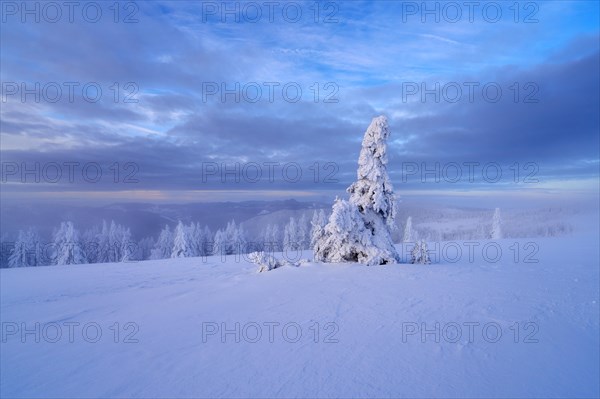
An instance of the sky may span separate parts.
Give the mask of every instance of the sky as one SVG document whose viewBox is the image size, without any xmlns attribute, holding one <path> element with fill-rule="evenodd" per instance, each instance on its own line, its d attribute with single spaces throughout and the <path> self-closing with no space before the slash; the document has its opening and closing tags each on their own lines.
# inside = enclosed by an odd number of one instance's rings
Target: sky
<svg viewBox="0 0 600 399">
<path fill-rule="evenodd" d="M 0 116 L 2 172 L 1 199 L 5 201 L 72 199 L 83 201 L 189 202 L 260 199 L 321 199 L 342 194 L 354 179 L 362 137 L 373 116 L 386 115 L 392 132 L 388 145 L 388 172 L 400 196 L 455 196 L 591 196 L 597 199 L 599 180 L 600 39 L 598 1 L 451 2 L 355 1 L 333 2 L 191 2 L 181 1 L 119 2 L 74 2 L 70 9 L 62 2 L 2 2 L 0 31 Z"/>
</svg>

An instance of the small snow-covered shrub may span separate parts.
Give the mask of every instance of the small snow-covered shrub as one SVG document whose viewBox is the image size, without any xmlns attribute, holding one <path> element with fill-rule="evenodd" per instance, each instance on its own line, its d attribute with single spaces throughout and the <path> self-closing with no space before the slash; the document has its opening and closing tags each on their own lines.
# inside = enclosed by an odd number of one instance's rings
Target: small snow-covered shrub
<svg viewBox="0 0 600 399">
<path fill-rule="evenodd" d="M 254 252 L 249 254 L 248 256 L 251 262 L 259 266 L 258 273 L 273 270 L 284 265 L 272 256 L 267 254 L 263 251 L 259 252 Z"/>
</svg>

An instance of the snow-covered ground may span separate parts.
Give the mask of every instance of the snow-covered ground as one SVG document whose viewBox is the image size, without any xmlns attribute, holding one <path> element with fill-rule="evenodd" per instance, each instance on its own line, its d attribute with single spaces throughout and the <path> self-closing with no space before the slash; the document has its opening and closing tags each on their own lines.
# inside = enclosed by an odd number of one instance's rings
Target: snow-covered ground
<svg viewBox="0 0 600 399">
<path fill-rule="evenodd" d="M 407 264 L 369 267 L 350 264 L 306 264 L 299 267 L 288 266 L 258 274 L 256 265 L 233 256 L 137 262 L 132 263 L 9 269 L 0 270 L 0 289 L 2 331 L 0 396 L 57 398 L 80 397 L 498 397 L 598 397 L 600 368 L 599 339 L 599 273 L 598 226 L 565 236 L 536 239 L 506 239 L 498 242 L 503 251 L 496 263 L 496 244 L 485 241 L 437 244 L 437 263 L 425 266 Z M 587 225 L 592 226 L 599 220 L 594 215 Z"/>
</svg>

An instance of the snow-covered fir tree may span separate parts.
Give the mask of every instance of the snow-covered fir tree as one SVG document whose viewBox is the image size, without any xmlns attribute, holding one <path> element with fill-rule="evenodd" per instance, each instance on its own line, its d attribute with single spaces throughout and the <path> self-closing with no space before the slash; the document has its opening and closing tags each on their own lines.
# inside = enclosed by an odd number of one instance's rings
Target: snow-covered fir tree
<svg viewBox="0 0 600 399">
<path fill-rule="evenodd" d="M 165 228 L 161 232 L 156 243 L 154 248 L 151 253 L 151 259 L 163 259 L 170 258 L 172 253 L 174 237 L 173 234 L 168 225 L 165 225 Z"/>
<path fill-rule="evenodd" d="M 409 216 L 407 219 L 404 230 L 403 238 L 403 242 L 407 243 L 408 242 L 413 242 L 414 240 L 414 236 L 412 226 L 412 217 Z"/>
<path fill-rule="evenodd" d="M 135 246 L 131 239 L 130 229 L 111 221 L 111 226 L 109 234 L 109 240 L 110 250 L 109 254 L 110 262 L 121 262 L 128 261 L 132 256 L 135 250 Z"/>
<path fill-rule="evenodd" d="M 18 238 L 14 244 L 14 247 L 8 259 L 8 267 L 13 268 L 17 267 L 36 266 L 43 265 L 41 243 L 39 235 L 34 229 L 31 228 L 25 231 L 20 230 L 18 234 Z"/>
<path fill-rule="evenodd" d="M 188 250 L 189 256 L 193 257 L 200 256 L 202 251 L 201 246 L 202 248 L 202 240 L 203 232 L 202 228 L 199 223 L 190 222 L 190 225 L 186 226 L 185 227 L 187 231 L 188 241 Z"/>
<path fill-rule="evenodd" d="M 181 221 L 179 221 L 174 234 L 174 239 L 173 246 L 171 254 L 171 258 L 177 258 L 190 257 L 192 251 L 190 245 L 190 239 L 189 235 L 190 229 L 184 225 Z"/>
<path fill-rule="evenodd" d="M 55 255 L 53 260 L 55 265 L 83 264 L 87 262 L 79 237 L 79 232 L 75 228 L 72 222 L 62 222 L 58 230 L 56 230 L 53 236 L 54 240 L 53 244 Z"/>
<path fill-rule="evenodd" d="M 394 225 L 394 220 L 396 212 L 393 188 L 386 170 L 387 160 L 387 146 L 386 142 L 390 133 L 387 120 L 383 115 L 373 119 L 364 136 L 358 164 L 357 179 L 347 190 L 350 194 L 350 201 L 337 200 L 334 209 L 337 214 L 331 216 L 328 223 L 315 246 L 315 254 L 317 259 L 328 262 L 335 262 L 341 259 L 348 261 L 356 261 L 369 265 L 374 265 L 394 263 L 399 262 L 399 256 L 393 244 L 390 230 Z M 342 231 L 338 229 L 356 227 L 357 231 Z M 347 215 L 338 214 L 345 211 Z M 355 220 L 358 212 L 359 219 Z M 342 246 L 335 245 L 343 242 Z"/>
<path fill-rule="evenodd" d="M 327 223 L 327 218 L 323 209 L 315 210 L 311 221 L 310 244 L 310 248 L 314 249 L 317 239 L 321 237 L 323 229 Z"/>
<path fill-rule="evenodd" d="M 319 261 L 330 262 L 357 262 L 369 264 L 369 261 L 377 256 L 378 249 L 371 245 L 371 232 L 367 230 L 361 215 L 356 206 L 348 201 L 336 198 L 327 224 L 322 231 L 321 235 L 316 238 L 314 251 L 315 259 Z"/>
<path fill-rule="evenodd" d="M 415 244 L 411 252 L 411 264 L 429 264 L 431 263 L 428 251 L 427 243 L 423 240 L 418 240 Z"/>
<path fill-rule="evenodd" d="M 492 220 L 492 228 L 490 234 L 490 238 L 494 240 L 498 240 L 503 238 L 502 229 L 502 222 L 500 212 L 500 208 L 495 208 L 495 209 Z"/>
</svg>

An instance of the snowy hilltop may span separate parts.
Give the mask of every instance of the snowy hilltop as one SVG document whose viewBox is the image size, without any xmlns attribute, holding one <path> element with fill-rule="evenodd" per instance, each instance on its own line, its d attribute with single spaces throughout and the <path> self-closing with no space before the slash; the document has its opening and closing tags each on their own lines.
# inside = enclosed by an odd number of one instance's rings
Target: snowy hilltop
<svg viewBox="0 0 600 399">
<path fill-rule="evenodd" d="M 390 134 L 386 116 L 380 116 L 373 119 L 364 136 L 358 164 L 357 179 L 347 190 L 350 195 L 349 201 L 336 199 L 327 225 L 319 233 L 319 237 L 313 237 L 315 258 L 324 262 L 358 262 L 369 265 L 379 265 L 399 262 L 399 256 L 393 244 L 390 229 L 394 226 L 395 216 L 395 198 L 392 185 L 386 170 L 387 160 L 387 140 Z"/>
</svg>

